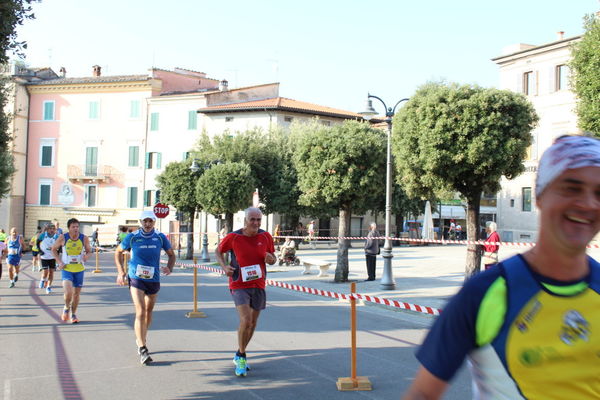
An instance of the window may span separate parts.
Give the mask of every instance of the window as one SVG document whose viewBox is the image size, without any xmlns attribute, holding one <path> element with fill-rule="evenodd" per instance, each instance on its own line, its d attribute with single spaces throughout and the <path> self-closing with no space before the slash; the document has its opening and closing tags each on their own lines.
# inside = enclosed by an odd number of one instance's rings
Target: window
<svg viewBox="0 0 600 400">
<path fill-rule="evenodd" d="M 46 121 L 53 121 L 55 118 L 55 102 L 53 101 L 44 101 L 43 104 L 43 120 Z"/>
<path fill-rule="evenodd" d="M 99 119 L 100 105 L 101 104 L 97 101 L 93 101 L 89 102 L 89 119 L 94 120 L 95 120 Z"/>
<path fill-rule="evenodd" d="M 131 167 L 138 167 L 139 165 L 139 146 L 129 146 L 128 166 Z"/>
<path fill-rule="evenodd" d="M 86 147 L 86 155 L 85 172 L 85 176 L 98 176 L 98 147 Z"/>
<path fill-rule="evenodd" d="M 52 186 L 52 182 L 53 181 L 44 179 L 45 180 L 40 180 L 39 187 L 39 204 L 42 205 L 50 205 L 51 193 Z"/>
<path fill-rule="evenodd" d="M 151 119 L 150 130 L 153 131 L 157 131 L 159 128 L 159 113 L 151 113 Z"/>
<path fill-rule="evenodd" d="M 149 206 L 153 206 L 152 199 L 152 190 L 145 190 L 144 193 L 144 206 L 149 207 Z"/>
<path fill-rule="evenodd" d="M 40 160 L 40 167 L 53 167 L 54 155 L 54 151 L 55 139 L 40 139 L 40 150 L 39 154 Z"/>
<path fill-rule="evenodd" d="M 146 153 L 146 168 L 149 169 L 159 169 L 161 168 L 161 164 L 162 154 L 157 152 L 148 152 L 150 153 Z"/>
<path fill-rule="evenodd" d="M 523 93 L 527 95 L 536 95 L 537 93 L 537 84 L 535 76 L 535 74 L 532 70 L 523 74 Z"/>
<path fill-rule="evenodd" d="M 555 78 L 556 76 L 555 89 L 556 91 L 563 90 L 569 90 L 569 69 L 567 65 L 558 65 L 556 67 L 556 71 Z"/>
<path fill-rule="evenodd" d="M 189 159 L 191 155 L 191 152 L 183 152 L 182 159 L 184 161 Z"/>
<path fill-rule="evenodd" d="M 139 119 L 141 115 L 141 104 L 139 100 L 131 100 L 130 105 L 130 115 L 129 115 L 131 119 Z"/>
<path fill-rule="evenodd" d="M 189 111 L 188 114 L 188 130 L 196 130 L 197 128 L 197 115 L 196 111 Z"/>
<path fill-rule="evenodd" d="M 97 201 L 96 203 L 97 197 L 97 185 L 85 185 L 85 205 L 88 207 L 96 207 Z"/>
<path fill-rule="evenodd" d="M 293 121 L 293 117 L 289 116 L 284 116 L 284 121 L 290 123 Z"/>
<path fill-rule="evenodd" d="M 532 191 L 531 187 L 523 187 L 522 190 L 522 211 L 531 211 L 532 209 Z"/>
<path fill-rule="evenodd" d="M 322 120 L 320 121 L 322 125 L 326 126 L 330 126 L 331 124 L 331 122 L 330 121 Z"/>
<path fill-rule="evenodd" d="M 234 119 L 234 117 L 225 117 L 225 122 L 232 122 Z"/>
<path fill-rule="evenodd" d="M 127 207 L 130 208 L 137 208 L 137 204 L 138 188 L 136 187 L 128 187 L 127 190 Z"/>
</svg>

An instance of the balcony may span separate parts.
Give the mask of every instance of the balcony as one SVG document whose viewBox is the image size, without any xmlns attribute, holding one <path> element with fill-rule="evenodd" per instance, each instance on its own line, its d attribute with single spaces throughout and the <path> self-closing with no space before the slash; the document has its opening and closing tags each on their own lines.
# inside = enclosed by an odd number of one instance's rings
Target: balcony
<svg viewBox="0 0 600 400">
<path fill-rule="evenodd" d="M 104 165 L 67 165 L 67 176 L 70 181 L 80 183 L 105 183 L 109 182 L 112 170 L 112 167 Z"/>
</svg>

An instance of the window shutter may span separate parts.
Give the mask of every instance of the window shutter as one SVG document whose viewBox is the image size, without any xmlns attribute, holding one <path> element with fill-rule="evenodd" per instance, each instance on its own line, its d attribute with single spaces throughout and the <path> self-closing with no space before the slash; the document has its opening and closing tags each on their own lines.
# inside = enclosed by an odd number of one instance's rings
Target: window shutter
<svg viewBox="0 0 600 400">
<path fill-rule="evenodd" d="M 151 167 L 151 153 L 147 152 L 145 158 L 145 167 L 146 169 L 150 169 Z"/>
<path fill-rule="evenodd" d="M 156 169 L 160 169 L 161 167 L 161 165 L 162 153 L 155 153 L 156 155 Z"/>
</svg>

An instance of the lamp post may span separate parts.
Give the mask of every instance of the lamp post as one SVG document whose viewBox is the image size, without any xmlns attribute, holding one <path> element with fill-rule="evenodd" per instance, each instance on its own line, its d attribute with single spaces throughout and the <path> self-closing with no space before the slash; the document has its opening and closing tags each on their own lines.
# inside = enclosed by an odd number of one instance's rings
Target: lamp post
<svg viewBox="0 0 600 400">
<path fill-rule="evenodd" d="M 405 97 L 396 103 L 393 108 L 387 106 L 382 99 L 374 95 L 368 94 L 366 105 L 366 110 L 359 113 L 368 120 L 373 116 L 378 114 L 373 107 L 372 98 L 379 100 L 384 105 L 387 127 L 387 156 L 386 179 L 386 194 L 385 217 L 385 241 L 382 253 L 384 260 L 384 268 L 381 280 L 381 288 L 385 290 L 395 290 L 395 284 L 392 269 L 392 244 L 390 239 L 391 219 L 392 180 L 392 162 L 391 145 L 392 119 L 395 114 L 396 109 L 399 104 L 409 99 Z"/>
<path fill-rule="evenodd" d="M 207 224 L 208 214 L 203 209 L 204 217 L 204 228 L 202 229 L 203 233 L 202 240 L 202 244 L 200 258 L 200 262 L 209 262 L 210 258 L 208 252 Z M 201 168 L 196 160 L 194 159 L 190 167 L 193 174 L 196 174 Z M 210 166 L 208 165 L 204 167 L 204 171 Z"/>
</svg>

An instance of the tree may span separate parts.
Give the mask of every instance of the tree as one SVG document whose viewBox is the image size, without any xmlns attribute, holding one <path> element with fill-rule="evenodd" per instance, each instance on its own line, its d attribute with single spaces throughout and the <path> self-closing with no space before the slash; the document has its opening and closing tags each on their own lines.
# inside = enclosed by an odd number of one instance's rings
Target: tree
<svg viewBox="0 0 600 400">
<path fill-rule="evenodd" d="M 205 211 L 215 215 L 226 213 L 226 221 L 230 230 L 233 225 L 233 214 L 248 207 L 251 203 L 251 199 L 256 183 L 249 167 L 246 163 L 226 162 L 225 163 L 213 165 L 208 169 L 204 173 L 198 180 L 196 186 L 196 196 L 197 202 Z"/>
<path fill-rule="evenodd" d="M 298 177 L 298 186 L 301 192 L 299 203 L 309 206 L 336 208 L 339 212 L 339 237 L 349 237 L 351 213 L 362 213 L 372 208 L 384 194 L 385 182 L 386 136 L 381 130 L 371 128 L 368 124 L 351 121 L 347 121 L 340 125 L 329 127 L 316 123 L 309 125 L 302 140 L 297 142 L 297 147 L 293 158 Z M 337 262 L 334 282 L 346 282 L 348 278 L 348 239 L 340 239 L 338 243 Z"/>
<path fill-rule="evenodd" d="M 573 72 L 571 76 L 571 83 L 574 91 L 578 99 L 577 106 L 578 122 L 579 126 L 582 130 L 589 131 L 600 138 L 600 74 L 597 72 L 600 71 L 600 18 L 593 15 L 584 16 L 584 24 L 585 32 L 581 40 L 572 47 L 572 59 L 570 63 L 570 67 Z"/>
<path fill-rule="evenodd" d="M 16 27 L 24 22 L 25 19 L 29 19 L 34 17 L 30 5 L 34 0 L 3 0 L 0 6 L 0 66 L 8 62 L 8 53 L 12 52 L 18 55 L 22 55 L 22 49 L 26 47 L 26 43 L 16 41 Z M 11 136 L 9 133 L 9 124 L 12 116 L 5 112 L 5 108 L 8 101 L 8 95 L 7 88 L 11 80 L 0 76 L 0 199 L 10 192 L 11 183 L 11 179 L 15 171 L 14 160 L 9 144 L 11 140 Z"/>
<path fill-rule="evenodd" d="M 188 159 L 188 161 L 169 163 L 166 167 L 164 172 L 157 176 L 157 185 L 161 192 L 161 201 L 167 204 L 174 206 L 180 212 L 188 215 L 190 223 L 190 234 L 187 240 L 187 246 L 185 259 L 193 259 L 193 246 L 194 240 L 193 236 L 194 228 L 194 217 L 197 210 L 198 212 L 198 204 L 195 189 L 198 178 L 194 172 L 190 169 L 191 163 Z"/>
<path fill-rule="evenodd" d="M 494 193 L 499 190 L 501 176 L 511 179 L 524 171 L 523 161 L 528 147 L 532 142 L 531 131 L 539 120 L 533 107 L 523 95 L 511 92 L 468 85 L 429 83 L 419 88 L 415 94 L 394 117 L 393 148 L 397 170 L 397 179 L 409 195 L 430 198 L 445 190 L 457 192 L 467 201 L 467 232 L 469 240 L 477 240 L 480 199 L 484 191 Z M 468 248 L 466 267 L 466 278 L 480 271 L 480 256 L 476 250 L 476 245 L 470 244 Z"/>
</svg>

